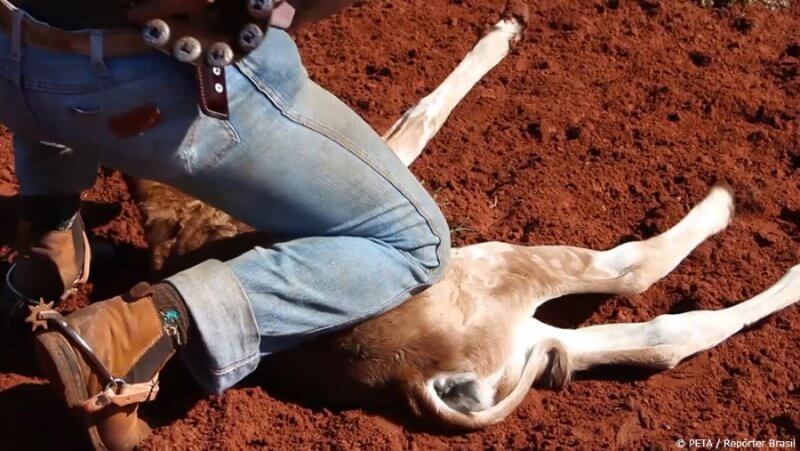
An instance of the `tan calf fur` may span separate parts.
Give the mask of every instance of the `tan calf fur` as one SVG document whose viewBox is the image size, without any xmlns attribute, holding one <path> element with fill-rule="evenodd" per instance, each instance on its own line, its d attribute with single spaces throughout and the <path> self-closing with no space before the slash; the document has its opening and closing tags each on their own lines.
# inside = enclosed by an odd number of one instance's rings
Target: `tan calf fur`
<svg viewBox="0 0 800 451">
<path fill-rule="evenodd" d="M 715 345 L 750 324 L 800 300 L 800 269 L 792 269 L 775 285 L 753 299 L 720 311 L 700 311 L 661 316 L 647 323 L 599 325 L 575 330 L 558 329 L 532 318 L 538 306 L 554 298 L 573 293 L 640 293 L 669 273 L 698 245 L 727 226 L 733 213 L 733 195 L 727 186 L 717 186 L 671 230 L 644 241 L 626 243 L 604 252 L 565 246 L 528 247 L 502 243 L 483 243 L 453 250 L 449 268 L 440 282 L 391 311 L 342 333 L 325 336 L 294 350 L 271 357 L 270 371 L 277 384 L 314 403 L 360 406 L 402 402 L 422 418 L 453 427 L 475 429 L 501 421 L 517 407 L 535 382 L 554 387 L 564 386 L 573 371 L 606 364 L 628 364 L 664 369 L 673 367 L 684 358 Z M 147 235 L 156 267 L 178 268 L 197 262 L 190 259 L 220 241 L 245 250 L 247 241 L 263 237 L 236 233 L 249 231 L 228 216 L 167 187 L 147 182 L 148 189 L 135 190 L 146 219 Z M 384 139 L 407 165 L 417 158 L 452 110 L 475 83 L 502 58 L 522 31 L 522 23 L 512 18 L 501 21 L 465 59 L 445 82 L 399 120 Z"/>
<path fill-rule="evenodd" d="M 640 293 L 666 275 L 702 241 L 725 228 L 733 214 L 730 188 L 718 186 L 676 226 L 660 235 L 644 241 L 627 243 L 603 252 L 566 246 L 528 247 L 495 242 L 482 243 L 453 250 L 450 265 L 440 282 L 393 310 L 342 333 L 333 334 L 272 357 L 270 369 L 275 385 L 311 402 L 332 405 L 371 406 L 402 401 L 417 415 L 453 427 L 475 429 L 499 422 L 517 407 L 534 382 L 552 387 L 564 386 L 573 371 L 605 364 L 628 364 L 662 369 L 671 368 L 690 355 L 712 347 L 744 327 L 800 299 L 800 269 L 792 269 L 780 282 L 755 298 L 724 310 L 687 312 L 679 315 L 663 315 L 647 323 L 602 325 L 573 330 L 558 329 L 532 318 L 537 308 L 549 300 L 569 294 L 596 292 L 623 294 Z M 184 195 L 164 187 L 141 200 L 142 204 L 167 208 Z M 200 243 L 218 236 L 210 227 L 194 227 L 193 237 L 185 243 Z M 173 216 L 179 227 L 189 217 Z M 162 214 L 188 211 L 179 207 Z M 182 256 L 191 255 L 192 249 L 181 249 Z"/>
</svg>

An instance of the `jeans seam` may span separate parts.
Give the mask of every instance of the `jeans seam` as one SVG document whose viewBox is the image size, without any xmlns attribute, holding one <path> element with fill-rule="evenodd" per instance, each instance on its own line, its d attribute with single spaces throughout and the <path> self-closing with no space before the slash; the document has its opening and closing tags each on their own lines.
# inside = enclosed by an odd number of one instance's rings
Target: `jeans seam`
<svg viewBox="0 0 800 451">
<path fill-rule="evenodd" d="M 223 376 L 227 374 L 231 373 L 241 368 L 252 361 L 257 360 L 261 358 L 261 354 L 259 350 L 260 345 L 256 347 L 256 351 L 243 358 L 236 361 L 222 368 L 209 368 L 209 371 L 215 376 Z"/>
<path fill-rule="evenodd" d="M 429 275 L 442 266 L 443 260 L 440 254 L 441 247 L 444 240 L 435 230 L 429 212 L 422 206 L 417 204 L 379 162 L 375 160 L 359 146 L 329 127 L 303 115 L 293 109 L 285 98 L 278 92 L 272 89 L 257 76 L 247 64 L 246 59 L 236 65 L 242 74 L 246 78 L 278 108 L 285 117 L 299 125 L 306 127 L 326 137 L 358 158 L 379 174 L 397 190 L 425 221 L 432 235 L 438 239 L 435 251 L 437 263 L 435 268 L 424 268 Z"/>
<path fill-rule="evenodd" d="M 298 334 L 264 335 L 268 337 L 291 338 L 293 337 L 314 338 L 313 335 L 319 335 L 336 328 L 343 328 L 363 322 L 371 318 L 376 314 L 382 313 L 386 307 L 395 303 L 401 298 L 416 289 L 430 284 L 431 277 L 427 273 L 430 271 L 426 271 L 426 278 L 423 282 L 418 282 L 396 294 L 386 301 L 371 309 L 365 312 L 357 318 L 349 319 L 338 323 L 325 326 Z"/>
<path fill-rule="evenodd" d="M 259 330 L 258 322 L 253 311 L 252 302 L 243 286 L 236 275 L 226 263 L 220 262 L 223 271 L 227 272 L 228 276 L 234 283 L 239 293 L 239 297 L 245 302 L 247 311 L 250 319 L 255 329 L 256 340 L 253 353 L 234 362 L 229 364 L 222 368 L 210 369 L 216 375 L 222 375 L 233 371 L 255 358 L 259 357 L 259 353 L 261 338 L 261 334 Z"/>
</svg>

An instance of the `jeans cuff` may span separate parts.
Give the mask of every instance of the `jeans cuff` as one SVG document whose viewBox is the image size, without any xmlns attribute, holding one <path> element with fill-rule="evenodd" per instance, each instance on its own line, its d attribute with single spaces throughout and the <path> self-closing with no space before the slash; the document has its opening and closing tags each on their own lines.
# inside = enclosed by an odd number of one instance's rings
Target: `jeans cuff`
<svg viewBox="0 0 800 451">
<path fill-rule="evenodd" d="M 209 260 L 166 279 L 182 296 L 192 317 L 192 325 L 187 346 L 181 353 L 184 362 L 203 389 L 210 393 L 220 393 L 236 384 L 256 369 L 260 359 L 260 335 L 249 300 L 238 279 L 227 265 L 217 260 Z"/>
</svg>

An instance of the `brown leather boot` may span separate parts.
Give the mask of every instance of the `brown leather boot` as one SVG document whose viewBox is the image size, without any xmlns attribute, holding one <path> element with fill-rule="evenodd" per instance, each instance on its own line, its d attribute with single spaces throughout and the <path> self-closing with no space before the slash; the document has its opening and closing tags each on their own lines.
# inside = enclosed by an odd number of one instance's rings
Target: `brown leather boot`
<svg viewBox="0 0 800 451">
<path fill-rule="evenodd" d="M 59 300 L 65 298 L 79 285 L 88 279 L 90 262 L 90 247 L 81 216 L 77 213 L 67 228 L 44 231 L 36 231 L 29 221 L 21 221 L 18 227 L 19 254 L 9 275 L 9 280 L 19 292 L 29 298 L 36 299 Z"/>
<path fill-rule="evenodd" d="M 185 340 L 186 330 L 178 327 L 188 314 L 184 308 L 175 309 L 163 301 L 165 293 L 159 290 L 173 290 L 165 296 L 177 296 L 173 289 L 162 284 L 153 286 L 139 284 L 128 294 L 95 304 L 64 317 L 43 303 L 31 309 L 31 315 L 28 320 L 35 329 L 45 328 L 34 337 L 37 356 L 41 367 L 56 393 L 60 394 L 74 413 L 83 421 L 94 449 L 132 449 L 151 433 L 149 426 L 138 417 L 138 405 L 142 402 L 153 400 L 157 394 L 159 372 Z"/>
<path fill-rule="evenodd" d="M 3 281 L 0 297 L 0 319 L 5 324 L 19 323 L 27 313 L 27 307 L 41 299 L 57 302 L 64 299 L 89 278 L 90 248 L 84 225 L 78 211 L 81 199 L 76 195 L 66 196 L 31 196 L 20 198 L 20 218 L 17 234 L 18 255 Z"/>
</svg>

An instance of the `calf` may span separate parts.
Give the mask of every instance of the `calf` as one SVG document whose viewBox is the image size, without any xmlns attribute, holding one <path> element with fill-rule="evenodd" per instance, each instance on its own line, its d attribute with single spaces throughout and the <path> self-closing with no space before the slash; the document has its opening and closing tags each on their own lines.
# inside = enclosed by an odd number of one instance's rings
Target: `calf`
<svg viewBox="0 0 800 451">
<path fill-rule="evenodd" d="M 555 328 L 532 317 L 539 306 L 552 299 L 575 293 L 639 294 L 670 272 L 698 245 L 727 226 L 733 214 L 733 195 L 727 186 L 717 185 L 675 226 L 659 236 L 601 251 L 564 246 L 522 246 L 490 241 L 453 250 L 450 265 L 440 282 L 391 311 L 344 332 L 329 335 L 273 357 L 273 377 L 293 388 L 293 392 L 319 403 L 367 406 L 402 400 L 419 416 L 452 427 L 475 429 L 499 422 L 518 406 L 534 383 L 558 388 L 566 384 L 572 373 L 598 365 L 621 364 L 661 369 L 672 368 L 688 356 L 713 347 L 745 327 L 800 300 L 800 267 L 794 267 L 770 289 L 747 301 L 719 311 L 696 311 L 659 317 L 644 323 L 599 325 L 572 330 Z M 227 215 L 161 184 L 147 181 L 132 181 L 133 191 L 145 215 L 147 236 L 156 269 L 179 269 L 173 263 L 182 259 L 185 265 L 192 255 L 220 257 L 213 245 L 256 234 Z M 511 18 L 501 21 L 434 92 L 403 116 L 384 137 L 387 143 L 406 164 L 413 162 L 471 87 L 506 55 L 523 28 L 522 20 Z"/>
</svg>

